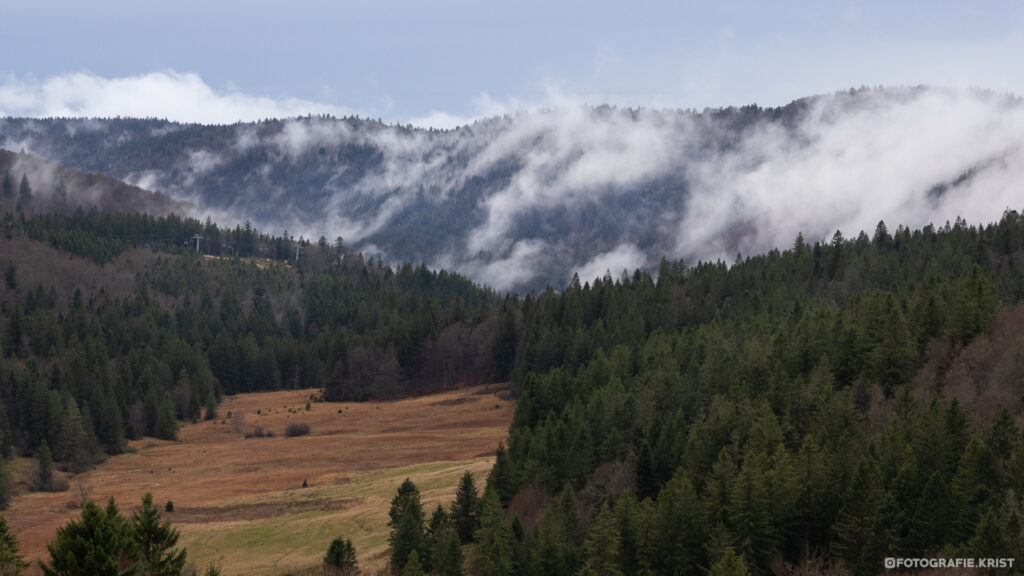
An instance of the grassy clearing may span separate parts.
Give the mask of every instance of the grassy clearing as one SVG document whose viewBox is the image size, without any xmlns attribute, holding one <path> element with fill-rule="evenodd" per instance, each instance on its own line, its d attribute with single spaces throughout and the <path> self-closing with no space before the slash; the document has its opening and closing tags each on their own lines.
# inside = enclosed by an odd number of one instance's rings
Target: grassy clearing
<svg viewBox="0 0 1024 576">
<path fill-rule="evenodd" d="M 231 573 L 278 574 L 302 569 L 318 562 L 332 539 L 341 536 L 352 539 L 360 555 L 361 564 L 367 567 L 383 565 L 387 557 L 387 510 L 398 485 L 409 476 L 421 490 L 425 509 L 429 512 L 440 503 L 446 506 L 453 500 L 455 486 L 464 471 L 469 470 L 482 480 L 491 463 L 489 459 L 458 462 L 438 462 L 371 472 L 358 475 L 346 483 L 286 491 L 249 500 L 236 500 L 231 503 L 237 508 L 256 503 L 286 505 L 303 502 L 347 501 L 342 509 L 309 511 L 248 521 L 230 520 L 208 523 L 194 530 L 186 530 L 181 542 L 188 547 L 191 561 L 200 567 L 216 561 L 230 568 Z"/>
<path fill-rule="evenodd" d="M 92 487 L 91 498 L 102 502 L 113 496 L 126 513 L 139 503 L 144 492 L 151 492 L 159 505 L 173 499 L 176 511 L 164 515 L 182 532 L 181 544 L 188 548 L 190 562 L 201 568 L 216 561 L 227 575 L 273 576 L 304 571 L 318 564 L 330 541 L 338 535 L 353 539 L 362 567 L 373 570 L 386 564 L 387 508 L 399 484 L 408 476 L 419 486 L 428 515 L 438 503 L 450 504 L 460 476 L 469 469 L 482 484 L 493 459 L 493 451 L 506 437 L 514 406 L 492 395 L 475 388 L 407 400 L 369 403 L 313 403 L 307 412 L 304 407 L 312 391 L 304 390 L 241 395 L 227 399 L 219 411 L 245 414 L 241 423 L 229 418 L 183 426 L 178 443 L 146 439 L 131 444 L 137 452 L 113 457 L 92 471 L 71 479 L 72 487 L 81 482 Z M 71 491 L 60 493 L 21 493 L 4 514 L 21 542 L 27 558 L 46 557 L 45 544 L 53 539 L 57 528 L 78 513 L 67 505 L 76 495 Z M 282 435 L 287 424 L 295 422 L 310 425 L 310 435 L 292 438 Z M 244 438 L 244 434 L 257 424 L 274 432 L 274 438 Z M 31 461 L 18 462 L 19 476 L 29 472 Z"/>
</svg>

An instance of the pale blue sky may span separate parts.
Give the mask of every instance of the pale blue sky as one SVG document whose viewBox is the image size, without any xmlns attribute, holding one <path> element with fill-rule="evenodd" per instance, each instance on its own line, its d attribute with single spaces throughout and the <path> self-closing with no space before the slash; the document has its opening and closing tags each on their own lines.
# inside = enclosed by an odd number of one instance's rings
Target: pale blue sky
<svg viewBox="0 0 1024 576">
<path fill-rule="evenodd" d="M 23 115 L 74 114 L 103 115 L 120 106 L 113 93 L 130 93 L 149 107 L 127 107 L 124 115 L 145 114 L 203 121 L 231 121 L 265 113 L 350 112 L 394 122 L 445 123 L 519 108 L 556 105 L 566 101 L 683 108 L 747 104 L 780 105 L 798 97 L 864 85 L 926 84 L 979 87 L 1024 94 L 1024 4 L 1017 2 L 742 2 L 504 1 L 282 1 L 0 0 L 0 114 Z M 167 83 L 190 83 L 189 95 L 161 100 L 145 90 L 168 92 Z M 166 82 L 108 84 L 119 79 L 157 74 Z M 207 107 L 203 98 L 220 98 L 235 97 Z"/>
</svg>

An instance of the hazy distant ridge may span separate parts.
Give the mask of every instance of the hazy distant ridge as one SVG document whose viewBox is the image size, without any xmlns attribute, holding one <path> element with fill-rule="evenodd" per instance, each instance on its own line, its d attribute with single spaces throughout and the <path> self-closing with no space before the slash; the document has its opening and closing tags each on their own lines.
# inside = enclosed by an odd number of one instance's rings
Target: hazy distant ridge
<svg viewBox="0 0 1024 576">
<path fill-rule="evenodd" d="M 915 88 L 854 91 L 800 100 L 781 108 L 750 107 L 692 111 L 572 107 L 489 119 L 450 131 L 424 130 L 355 118 L 304 118 L 218 126 L 180 124 L 152 119 L 0 119 L 0 146 L 30 152 L 81 170 L 99 172 L 197 204 L 223 223 L 251 220 L 263 229 L 315 238 L 340 236 L 363 251 L 455 269 L 503 290 L 563 285 L 577 269 L 583 279 L 628 268 L 655 268 L 660 257 L 727 258 L 790 244 L 801 230 L 811 241 L 873 228 L 880 219 L 917 226 L 962 216 L 975 223 L 996 220 L 1005 208 L 1022 208 L 1019 184 L 1024 176 L 1024 109 L 1018 99 L 984 92 Z"/>
</svg>

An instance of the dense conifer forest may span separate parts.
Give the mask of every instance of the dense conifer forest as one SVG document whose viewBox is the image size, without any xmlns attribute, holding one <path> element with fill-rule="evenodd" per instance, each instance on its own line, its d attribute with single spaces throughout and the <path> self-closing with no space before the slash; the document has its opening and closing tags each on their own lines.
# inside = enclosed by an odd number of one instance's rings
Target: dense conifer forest
<svg viewBox="0 0 1024 576">
<path fill-rule="evenodd" d="M 488 381 L 512 381 L 518 396 L 515 420 L 484 487 L 465 477 L 453 506 L 425 514 L 413 483 L 404 483 L 390 506 L 392 565 L 401 573 L 563 575 L 877 573 L 885 556 L 1022 557 L 1024 548 L 1024 444 L 1021 440 L 1024 306 L 1024 217 L 1008 209 L 998 223 L 980 226 L 961 221 L 914 230 L 879 223 L 873 233 L 813 242 L 798 236 L 791 247 L 725 262 L 663 261 L 656 276 L 638 270 L 520 297 L 499 295 L 453 274 L 404 264 L 396 269 L 352 251 L 343 242 L 264 235 L 250 226 L 227 229 L 193 219 L 78 210 L 34 215 L 14 206 L 13 195 L 3 198 L 0 304 L 0 447 L 7 458 L 16 452 L 71 471 L 82 471 L 141 435 L 174 439 L 180 421 L 214 418 L 222 395 L 291 387 L 319 387 L 327 401 L 393 397 Z M 356 569 L 351 543 L 341 539 L 327 557 L 339 571 Z"/>
<path fill-rule="evenodd" d="M 8 210 L 2 218 L 4 280 L 0 292 L 0 388 L 0 449 L 35 456 L 45 441 L 58 465 L 77 472 L 124 448 L 124 439 L 145 436 L 174 439 L 179 422 L 214 417 L 221 395 L 284 388 L 320 387 L 326 400 L 347 400 L 394 397 L 481 382 L 492 375 L 500 297 L 454 274 L 405 265 L 394 269 L 350 251 L 339 237 L 331 244 L 264 235 L 248 226 L 229 230 L 192 219 L 81 211 L 32 215 Z M 199 255 L 194 236 L 202 237 Z M 70 268 L 80 273 L 68 279 Z"/>
<path fill-rule="evenodd" d="M 732 264 L 663 262 L 656 280 L 643 272 L 581 284 L 576 280 L 563 292 L 527 296 L 517 309 L 513 376 L 520 394 L 508 446 L 500 449 L 486 488 L 507 508 L 498 522 L 516 536 L 508 555 L 484 574 L 787 574 L 832 571 L 872 574 L 882 571 L 884 557 L 1017 557 L 1023 552 L 1024 443 L 1020 431 L 1024 366 L 1019 333 L 1022 319 L 1024 222 L 1018 212 L 1006 211 L 999 223 L 977 228 L 962 221 L 915 231 L 878 224 L 874 234 L 809 243 L 799 236 L 790 249 L 738 259 Z M 480 526 L 488 533 L 479 557 L 500 558 L 493 532 L 505 528 Z"/>
</svg>

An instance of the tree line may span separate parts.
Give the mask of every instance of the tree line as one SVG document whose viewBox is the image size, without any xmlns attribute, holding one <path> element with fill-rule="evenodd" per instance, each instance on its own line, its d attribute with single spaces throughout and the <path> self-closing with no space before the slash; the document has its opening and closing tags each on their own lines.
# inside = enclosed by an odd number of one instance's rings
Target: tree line
<svg viewBox="0 0 1024 576">
<path fill-rule="evenodd" d="M 407 265 L 394 268 L 350 250 L 343 242 L 307 244 L 297 263 L 289 236 L 268 236 L 246 227 L 229 231 L 188 218 L 78 211 L 70 214 L 4 214 L 8 246 L 46 245 L 57 251 L 43 261 L 31 260 L 12 249 L 0 261 L 4 274 L 0 297 L 0 448 L 6 458 L 15 453 L 37 457 L 45 443 L 57 466 L 75 473 L 125 448 L 125 440 L 147 436 L 175 439 L 180 422 L 215 418 L 217 403 L 226 394 L 285 388 L 320 388 L 329 400 L 362 400 L 405 395 L 483 382 L 493 374 L 493 344 L 498 325 L 499 296 L 455 274 Z M 281 245 L 277 260 L 254 263 L 239 256 L 207 259 L 182 241 L 154 242 L 159 238 L 185 238 L 198 233 L 208 239 L 238 236 L 237 246 Z M 52 270 L 59 279 L 68 253 L 81 258 L 86 277 L 69 283 L 40 281 L 44 270 Z M 119 274 L 131 279 L 129 286 L 104 279 Z"/>
</svg>

